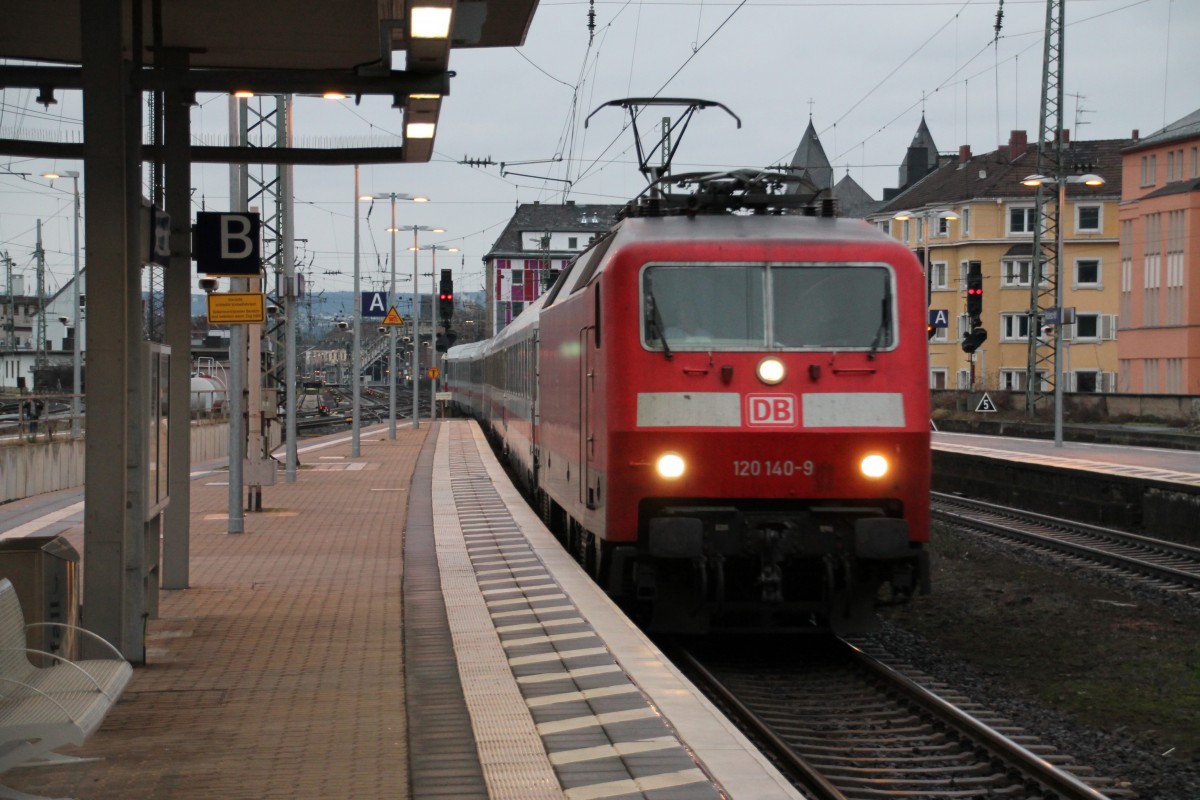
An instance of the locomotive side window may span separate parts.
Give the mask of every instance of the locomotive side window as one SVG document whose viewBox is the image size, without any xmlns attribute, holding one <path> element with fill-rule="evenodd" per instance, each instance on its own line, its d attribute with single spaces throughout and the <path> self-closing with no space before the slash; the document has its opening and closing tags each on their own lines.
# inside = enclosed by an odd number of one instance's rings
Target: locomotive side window
<svg viewBox="0 0 1200 800">
<path fill-rule="evenodd" d="M 890 348 L 894 340 L 892 305 L 891 273 L 883 267 L 821 266 L 776 266 L 772 268 L 774 344 L 786 348 Z"/>
<path fill-rule="evenodd" d="M 642 272 L 642 340 L 648 349 L 665 351 L 773 349 L 888 349 L 895 343 L 892 273 L 883 266 L 811 264 L 672 264 L 647 266 Z"/>
</svg>

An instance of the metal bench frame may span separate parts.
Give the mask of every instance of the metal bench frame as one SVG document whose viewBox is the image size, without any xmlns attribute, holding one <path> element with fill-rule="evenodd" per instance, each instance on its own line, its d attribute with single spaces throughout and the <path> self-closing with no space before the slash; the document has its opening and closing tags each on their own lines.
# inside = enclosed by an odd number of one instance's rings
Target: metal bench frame
<svg viewBox="0 0 1200 800">
<path fill-rule="evenodd" d="M 14 767 L 72 760 L 52 752 L 66 744 L 79 745 L 97 729 L 132 677 L 132 667 L 112 644 L 90 631 L 61 623 L 42 622 L 27 624 L 14 588 L 9 580 L 0 578 L 0 775 Z M 27 648 L 26 631 L 38 627 L 51 627 L 80 632 L 83 636 L 100 643 L 112 654 L 112 658 L 70 660 L 59 655 Z M 0 785 L 0 798 L 28 798 L 32 797 Z M 54 662 L 48 666 L 37 666 L 29 660 L 32 654 Z"/>
</svg>

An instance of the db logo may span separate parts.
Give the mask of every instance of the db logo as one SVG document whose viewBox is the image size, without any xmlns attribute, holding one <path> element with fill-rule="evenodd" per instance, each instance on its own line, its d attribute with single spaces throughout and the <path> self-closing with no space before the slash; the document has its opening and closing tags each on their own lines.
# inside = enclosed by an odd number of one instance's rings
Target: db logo
<svg viewBox="0 0 1200 800">
<path fill-rule="evenodd" d="M 754 394 L 746 396 L 748 426 L 793 426 L 797 424 L 796 411 L 796 399 L 794 395 L 788 394 Z"/>
</svg>

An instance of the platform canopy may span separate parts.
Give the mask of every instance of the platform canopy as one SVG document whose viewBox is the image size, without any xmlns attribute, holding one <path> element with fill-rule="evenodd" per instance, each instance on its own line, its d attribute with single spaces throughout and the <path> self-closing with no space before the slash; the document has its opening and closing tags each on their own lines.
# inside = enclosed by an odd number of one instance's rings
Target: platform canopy
<svg viewBox="0 0 1200 800">
<path fill-rule="evenodd" d="M 232 92 L 241 88 L 261 94 L 392 94 L 408 122 L 437 123 L 442 96 L 449 92 L 449 52 L 452 48 L 520 46 L 524 42 L 538 0 L 324 0 L 305 2 L 284 0 L 146 0 L 141 4 L 141 63 L 148 68 L 155 66 L 156 43 L 176 52 L 186 52 L 189 69 L 184 87 L 199 92 Z M 28 86 L 44 91 L 81 86 L 77 69 L 50 70 L 45 65 L 78 66 L 82 61 L 79 0 L 6 0 L 0 35 L 0 58 L 28 61 L 34 68 L 19 64 L 0 67 L 0 87 Z M 403 162 L 427 162 L 433 150 L 431 138 L 405 141 Z M 126 56 L 132 62 L 139 60 L 131 50 L 134 10 L 133 0 L 124 0 L 122 16 Z M 146 89 L 163 88 L 148 69 L 140 84 Z M 436 25 L 449 19 L 448 31 L 439 35 Z M 432 21 L 434 29 L 421 30 L 422 20 Z"/>
</svg>

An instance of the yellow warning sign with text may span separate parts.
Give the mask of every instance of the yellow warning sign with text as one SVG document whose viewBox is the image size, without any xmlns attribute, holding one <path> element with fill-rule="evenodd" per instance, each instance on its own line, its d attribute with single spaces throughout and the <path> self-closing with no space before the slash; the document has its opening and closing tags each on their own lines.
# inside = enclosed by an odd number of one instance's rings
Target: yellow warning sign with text
<svg viewBox="0 0 1200 800">
<path fill-rule="evenodd" d="M 210 293 L 207 298 L 208 312 L 208 320 L 210 324 L 248 324 L 265 322 L 265 297 L 263 293 L 255 292 Z"/>
<path fill-rule="evenodd" d="M 382 323 L 383 325 L 400 326 L 404 324 L 404 320 L 398 313 L 395 307 L 393 306 L 389 308 L 389 309 Z"/>
</svg>

